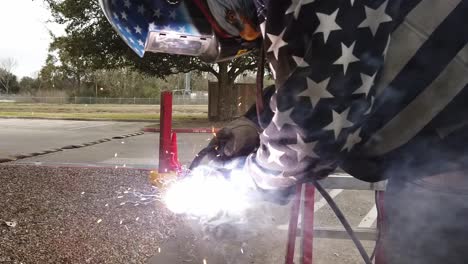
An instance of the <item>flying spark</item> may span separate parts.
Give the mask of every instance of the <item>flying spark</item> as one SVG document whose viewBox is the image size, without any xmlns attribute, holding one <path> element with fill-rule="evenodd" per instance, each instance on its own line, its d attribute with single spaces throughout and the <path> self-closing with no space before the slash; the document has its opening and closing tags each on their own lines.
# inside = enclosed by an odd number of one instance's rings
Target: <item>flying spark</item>
<svg viewBox="0 0 468 264">
<path fill-rule="evenodd" d="M 101 223 L 102 221 L 102 219 L 98 219 L 100 220 L 97 220 L 97 224 Z"/>
</svg>

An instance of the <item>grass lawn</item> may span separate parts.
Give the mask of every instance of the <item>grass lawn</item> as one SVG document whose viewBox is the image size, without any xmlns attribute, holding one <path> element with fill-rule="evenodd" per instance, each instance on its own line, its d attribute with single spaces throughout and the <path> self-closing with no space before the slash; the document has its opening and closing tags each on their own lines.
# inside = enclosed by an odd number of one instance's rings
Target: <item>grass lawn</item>
<svg viewBox="0 0 468 264">
<path fill-rule="evenodd" d="M 10 103 L 0 103 L 0 117 L 18 117 L 16 118 L 26 117 L 65 119 L 81 119 L 96 120 L 103 119 L 126 120 L 146 120 L 150 121 L 159 120 L 159 113 L 160 109 L 159 105 L 100 105 L 70 104 L 32 104 Z M 186 121 L 207 120 L 208 107 L 205 105 L 173 105 L 173 116 L 174 120 Z"/>
</svg>

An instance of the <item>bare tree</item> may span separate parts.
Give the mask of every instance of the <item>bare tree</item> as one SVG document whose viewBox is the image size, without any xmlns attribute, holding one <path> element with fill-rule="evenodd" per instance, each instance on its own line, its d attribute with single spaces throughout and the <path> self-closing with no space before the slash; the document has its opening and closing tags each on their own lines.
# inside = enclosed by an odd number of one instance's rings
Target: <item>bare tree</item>
<svg viewBox="0 0 468 264">
<path fill-rule="evenodd" d="M 10 83 L 10 82 L 13 78 L 14 74 L 12 73 L 13 69 L 17 66 L 17 61 L 13 58 L 5 58 L 0 60 L 0 83 L 5 89 L 7 94 L 9 93 Z"/>
</svg>

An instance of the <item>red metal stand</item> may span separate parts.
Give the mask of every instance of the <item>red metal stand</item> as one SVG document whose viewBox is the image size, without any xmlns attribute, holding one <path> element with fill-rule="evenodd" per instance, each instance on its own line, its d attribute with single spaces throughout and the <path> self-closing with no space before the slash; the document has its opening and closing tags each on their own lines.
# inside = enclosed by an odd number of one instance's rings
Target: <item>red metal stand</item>
<svg viewBox="0 0 468 264">
<path fill-rule="evenodd" d="M 312 264 L 313 258 L 313 248 L 314 226 L 314 215 L 315 193 L 315 187 L 311 183 L 303 185 L 305 189 L 304 200 L 304 205 L 302 225 L 303 234 L 302 235 L 302 264 Z"/>
<path fill-rule="evenodd" d="M 302 192 L 301 194 L 302 186 L 303 185 L 297 185 L 296 190 L 296 192 L 292 202 L 291 212 L 288 230 L 288 239 L 286 255 L 285 260 L 285 264 L 294 264 L 294 257 L 295 245 L 297 234 L 297 229 L 298 219 L 300 207 Z"/>
<path fill-rule="evenodd" d="M 288 233 L 288 239 L 286 256 L 285 260 L 285 264 L 294 264 L 294 256 L 297 234 L 298 217 L 299 215 L 301 204 L 304 204 L 302 215 L 301 226 L 302 235 L 301 238 L 301 264 L 312 264 L 313 256 L 314 218 L 315 187 L 311 184 L 306 184 L 302 185 L 297 185 L 296 192 L 292 205 Z M 304 197 L 302 197 L 302 190 L 304 187 Z"/>
<path fill-rule="evenodd" d="M 182 167 L 178 158 L 177 136 L 178 135 L 174 132 L 173 132 L 171 138 L 171 142 L 169 154 L 170 154 L 170 163 L 169 168 L 170 166 L 170 171 L 180 172 L 181 168 Z"/>
<path fill-rule="evenodd" d="M 165 91 L 161 93 L 160 119 L 160 137 L 159 160 L 159 173 L 164 173 L 170 171 L 171 157 L 170 153 L 171 147 L 171 140 L 172 118 L 172 92 Z"/>
</svg>

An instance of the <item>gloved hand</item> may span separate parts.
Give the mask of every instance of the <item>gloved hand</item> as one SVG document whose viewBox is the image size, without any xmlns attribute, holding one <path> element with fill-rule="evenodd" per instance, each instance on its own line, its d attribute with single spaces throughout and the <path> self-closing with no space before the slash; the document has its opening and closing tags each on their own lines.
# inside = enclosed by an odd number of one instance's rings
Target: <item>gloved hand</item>
<svg viewBox="0 0 468 264">
<path fill-rule="evenodd" d="M 219 160 L 228 160 L 236 157 L 245 156 L 253 152 L 259 145 L 259 138 L 260 128 L 252 121 L 245 117 L 241 117 L 231 122 L 225 127 L 218 131 L 215 138 L 209 144 L 214 146 L 217 152 Z"/>
</svg>

